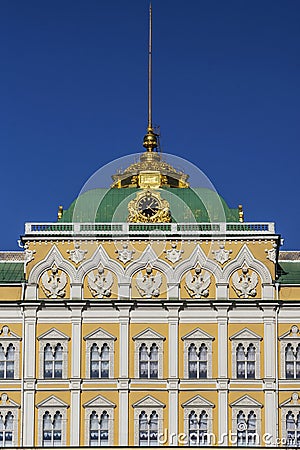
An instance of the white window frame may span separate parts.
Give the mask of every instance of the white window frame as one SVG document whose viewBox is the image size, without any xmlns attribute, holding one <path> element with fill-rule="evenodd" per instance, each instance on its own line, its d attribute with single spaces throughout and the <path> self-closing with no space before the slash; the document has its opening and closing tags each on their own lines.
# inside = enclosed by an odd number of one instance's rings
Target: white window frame
<svg viewBox="0 0 300 450">
<path fill-rule="evenodd" d="M 163 432 L 163 408 L 166 406 L 163 403 L 151 396 L 147 396 L 142 399 L 131 406 L 134 408 L 134 446 L 139 446 L 139 420 L 140 414 L 144 411 L 147 415 L 149 419 L 151 415 L 155 410 L 158 416 L 158 446 L 163 445 L 159 441 L 159 436 L 162 436 Z"/>
<path fill-rule="evenodd" d="M 196 328 L 181 338 L 184 343 L 184 378 L 192 381 L 197 380 L 212 379 L 212 343 L 215 338 L 202 330 L 200 328 Z M 200 346 L 204 343 L 207 348 L 207 378 L 189 378 L 189 353 L 188 351 L 191 344 L 195 344 L 196 348 L 199 350 Z"/>
<path fill-rule="evenodd" d="M 13 416 L 13 424 L 12 445 L 9 447 L 18 447 L 18 435 L 19 413 L 20 405 L 10 399 L 6 393 L 1 394 L 0 403 L 0 414 L 5 418 L 8 413 L 11 412 Z"/>
<path fill-rule="evenodd" d="M 65 379 L 68 378 L 68 342 L 70 339 L 69 337 L 60 331 L 54 328 L 52 328 L 41 335 L 37 338 L 39 342 L 39 378 L 45 380 L 52 382 L 55 380 Z M 63 359 L 62 370 L 62 378 L 54 378 L 56 377 L 48 378 L 44 378 L 44 349 L 48 343 L 52 348 L 53 353 L 57 344 L 61 344 L 62 348 Z"/>
<path fill-rule="evenodd" d="M 103 329 L 98 327 L 98 329 L 90 333 L 83 338 L 86 342 L 86 378 L 95 380 L 99 379 L 103 380 L 110 379 L 114 378 L 114 352 L 115 342 L 117 338 Z M 109 378 L 91 378 L 90 374 L 91 354 L 91 349 L 94 343 L 98 346 L 100 352 L 103 345 L 107 343 L 109 350 Z"/>
<path fill-rule="evenodd" d="M 15 349 L 14 356 L 14 377 L 10 379 L 20 379 L 20 347 L 21 337 L 11 331 L 7 325 L 5 325 L 1 328 L 0 333 L 0 343 L 2 346 L 6 354 L 8 348 L 11 343 Z M 0 379 L 1 380 L 5 380 L 3 379 L 11 380 L 6 378 L 6 376 L 3 376 L 5 377 Z"/>
<path fill-rule="evenodd" d="M 262 341 L 262 337 L 247 328 L 244 328 L 229 338 L 232 342 L 232 379 L 244 380 L 242 379 L 252 380 L 261 379 L 260 348 L 260 341 Z M 242 344 L 246 352 L 250 344 L 253 344 L 255 351 L 255 377 L 250 379 L 244 378 L 237 378 L 237 364 L 236 351 L 239 344 Z"/>
<path fill-rule="evenodd" d="M 116 405 L 99 394 L 97 397 L 84 404 L 83 406 L 85 410 L 85 446 L 90 446 L 90 416 L 94 410 L 100 419 L 102 412 L 106 411 L 109 416 L 108 425 L 108 445 L 113 447 L 114 443 L 114 410 Z"/>
<path fill-rule="evenodd" d="M 237 417 L 240 411 L 244 413 L 247 418 L 252 410 L 256 416 L 256 434 L 258 437 L 256 441 L 255 445 L 252 444 L 249 446 L 261 446 L 261 410 L 263 405 L 249 396 L 245 395 L 234 402 L 229 405 L 232 409 L 232 431 L 234 438 L 235 436 L 236 442 L 232 444 L 238 447 L 237 438 L 237 432 L 238 434 L 237 425 Z"/>
<path fill-rule="evenodd" d="M 197 395 L 192 398 L 186 402 L 181 405 L 184 410 L 184 431 L 186 439 L 185 445 L 189 447 L 189 417 L 193 410 L 199 419 L 200 414 L 201 416 L 202 411 L 205 411 L 208 417 L 207 419 L 208 421 L 207 436 L 208 434 L 207 446 L 210 446 L 214 445 L 213 428 L 213 411 L 212 411 L 215 406 L 214 404 L 200 396 L 201 395 Z M 199 446 L 204 446 L 204 443 Z"/>
<path fill-rule="evenodd" d="M 300 412 L 300 407 L 299 394 L 296 392 L 294 392 L 291 397 L 287 400 L 281 403 L 279 406 L 281 410 L 281 434 L 282 438 L 287 440 L 287 439 L 286 416 L 290 410 L 294 414 L 295 418 Z M 291 447 L 295 448 L 298 446 L 293 445 L 289 446 L 288 443 L 283 443 L 282 445 L 286 447 Z"/>
<path fill-rule="evenodd" d="M 38 446 L 43 447 L 43 420 L 44 414 L 48 411 L 51 416 L 52 421 L 58 411 L 62 416 L 62 433 L 61 446 L 66 446 L 67 424 L 67 408 L 70 406 L 55 396 L 51 396 L 42 402 L 37 405 L 38 413 Z"/>
<path fill-rule="evenodd" d="M 295 379 L 300 380 L 299 378 L 286 378 L 286 367 L 285 354 L 286 348 L 288 344 L 292 344 L 294 351 L 300 343 L 300 333 L 299 329 L 297 325 L 293 325 L 290 329 L 290 330 L 285 333 L 281 336 L 279 337 L 280 345 L 280 374 L 282 379 L 286 379 L 291 380 Z"/>
<path fill-rule="evenodd" d="M 153 344 L 157 345 L 158 349 L 158 378 L 143 378 L 143 380 L 155 380 L 163 378 L 163 343 L 166 338 L 150 328 L 146 328 L 148 329 L 144 330 L 137 335 L 133 337 L 135 344 L 135 355 L 134 374 L 135 378 L 140 378 L 139 369 L 140 366 L 139 363 L 140 352 L 139 351 L 142 344 L 146 344 L 149 352 L 152 345 Z"/>
</svg>

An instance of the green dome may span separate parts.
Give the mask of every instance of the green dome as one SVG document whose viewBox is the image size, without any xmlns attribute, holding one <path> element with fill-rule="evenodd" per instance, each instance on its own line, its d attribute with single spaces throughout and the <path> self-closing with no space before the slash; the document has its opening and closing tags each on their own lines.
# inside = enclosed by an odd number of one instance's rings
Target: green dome
<svg viewBox="0 0 300 450">
<path fill-rule="evenodd" d="M 229 208 L 225 201 L 219 194 L 212 190 L 205 188 L 163 188 L 157 190 L 162 198 L 169 202 L 172 221 L 180 223 L 184 222 L 188 223 L 193 222 L 238 222 L 238 209 Z M 64 211 L 60 222 L 87 222 L 91 223 L 98 222 L 127 222 L 128 212 L 127 206 L 130 200 L 135 199 L 137 192 L 143 191 L 138 188 L 133 188 L 109 189 L 99 188 L 87 191 L 82 194 L 70 205 L 69 209 Z"/>
</svg>

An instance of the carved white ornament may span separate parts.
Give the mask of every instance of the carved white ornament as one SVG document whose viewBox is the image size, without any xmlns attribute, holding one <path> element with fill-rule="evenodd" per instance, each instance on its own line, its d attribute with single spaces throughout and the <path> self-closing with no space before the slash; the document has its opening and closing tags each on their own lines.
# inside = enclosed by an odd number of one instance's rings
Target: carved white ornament
<svg viewBox="0 0 300 450">
<path fill-rule="evenodd" d="M 106 275 L 102 265 L 100 265 L 96 271 L 92 272 L 88 275 L 88 286 L 93 296 L 93 297 L 100 298 L 109 297 L 111 294 L 111 287 L 113 283 L 113 276 L 111 272 L 107 270 Z"/>
<path fill-rule="evenodd" d="M 242 268 L 242 272 L 240 275 L 237 270 L 232 277 L 232 281 L 233 285 L 232 286 L 239 298 L 244 298 L 255 297 L 257 293 L 256 289 L 255 289 L 258 283 L 258 277 L 254 270 L 250 276 L 249 271 L 249 267 L 245 264 Z"/>
<path fill-rule="evenodd" d="M 273 248 L 271 249 L 266 249 L 265 251 L 267 254 L 267 259 L 268 259 L 275 264 L 276 262 L 276 251 L 277 245 L 275 244 L 273 244 Z"/>
<path fill-rule="evenodd" d="M 68 252 L 70 254 L 69 259 L 75 263 L 77 265 L 85 259 L 85 256 L 87 252 L 87 250 L 84 250 L 80 249 L 80 244 L 76 243 L 74 245 L 74 249 L 72 250 L 67 250 L 67 254 Z"/>
<path fill-rule="evenodd" d="M 125 264 L 132 260 L 133 258 L 133 254 L 136 252 L 133 250 L 129 250 L 127 244 L 123 244 L 123 249 L 121 250 L 116 250 L 116 254 L 117 252 L 118 254 L 117 258 L 122 262 Z"/>
<path fill-rule="evenodd" d="M 171 249 L 169 250 L 165 250 L 166 255 L 166 259 L 173 263 L 174 263 L 178 262 L 181 258 L 182 253 L 185 251 L 176 249 L 177 245 L 178 244 L 172 244 Z"/>
<path fill-rule="evenodd" d="M 214 259 L 222 265 L 230 259 L 230 255 L 232 252 L 232 250 L 225 250 L 225 246 L 222 244 L 220 244 L 219 249 L 219 250 L 214 251 L 214 249 L 211 253 L 215 255 L 214 258 Z"/>
<path fill-rule="evenodd" d="M 26 247 L 25 252 L 25 263 L 26 265 L 33 260 L 34 260 L 34 255 L 36 252 L 36 250 L 28 250 Z"/>
<path fill-rule="evenodd" d="M 194 270 L 194 275 L 191 271 L 187 273 L 185 280 L 185 287 L 187 291 L 190 296 L 196 298 L 207 297 L 209 293 L 208 287 L 211 283 L 211 276 L 209 272 L 205 271 L 203 273 L 199 264 L 198 263 Z"/>
<path fill-rule="evenodd" d="M 152 268 L 149 263 L 146 268 L 146 273 L 144 274 L 140 271 L 137 276 L 136 281 L 136 286 L 141 296 L 147 298 L 158 297 L 160 293 L 160 287 L 162 283 L 162 276 L 158 273 L 154 276 Z"/>
<path fill-rule="evenodd" d="M 52 299 L 65 297 L 66 292 L 64 289 L 67 283 L 67 279 L 66 275 L 63 271 L 59 274 L 57 266 L 54 263 L 50 271 L 45 271 L 41 278 L 42 282 L 42 287 L 44 292 L 47 297 Z"/>
</svg>

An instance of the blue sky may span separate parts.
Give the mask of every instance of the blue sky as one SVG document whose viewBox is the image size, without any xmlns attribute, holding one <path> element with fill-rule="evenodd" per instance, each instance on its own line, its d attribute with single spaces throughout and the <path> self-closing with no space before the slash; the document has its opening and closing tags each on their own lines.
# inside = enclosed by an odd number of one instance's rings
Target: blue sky
<svg viewBox="0 0 300 450">
<path fill-rule="evenodd" d="M 112 160 L 128 154 L 142 151 L 142 142 L 147 123 L 147 69 L 148 1 L 144 0 L 58 0 L 15 0 L 0 3 L 0 127 L 2 210 L 0 228 L 0 250 L 17 249 L 17 240 L 23 232 L 25 222 L 55 221 L 59 203 L 67 208 L 87 180 L 98 168 Z M 184 157 L 198 166 L 209 178 L 231 207 L 243 203 L 246 221 L 275 221 L 277 232 L 285 238 L 284 249 L 299 249 L 299 191 L 300 135 L 299 131 L 300 79 L 300 0 L 209 0 L 153 0 L 153 121 L 161 127 L 162 151 Z"/>
</svg>

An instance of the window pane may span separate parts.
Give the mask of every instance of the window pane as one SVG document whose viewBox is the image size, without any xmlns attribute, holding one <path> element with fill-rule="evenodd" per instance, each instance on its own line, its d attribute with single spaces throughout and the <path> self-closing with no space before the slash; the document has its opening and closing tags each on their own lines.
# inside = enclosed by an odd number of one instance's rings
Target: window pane
<svg viewBox="0 0 300 450">
<path fill-rule="evenodd" d="M 101 364 L 101 377 L 104 378 L 108 378 L 109 376 L 109 362 L 107 361 L 102 361 Z"/>
<path fill-rule="evenodd" d="M 139 445 L 142 446 L 148 446 L 148 423 L 147 416 L 144 411 L 140 414 L 139 421 Z"/>
<path fill-rule="evenodd" d="M 158 362 L 156 361 L 154 361 L 150 363 L 150 378 L 158 378 Z"/>
<path fill-rule="evenodd" d="M 250 361 L 252 362 L 248 362 L 247 369 L 247 378 L 252 379 L 256 378 L 255 377 L 255 362 Z"/>
</svg>

